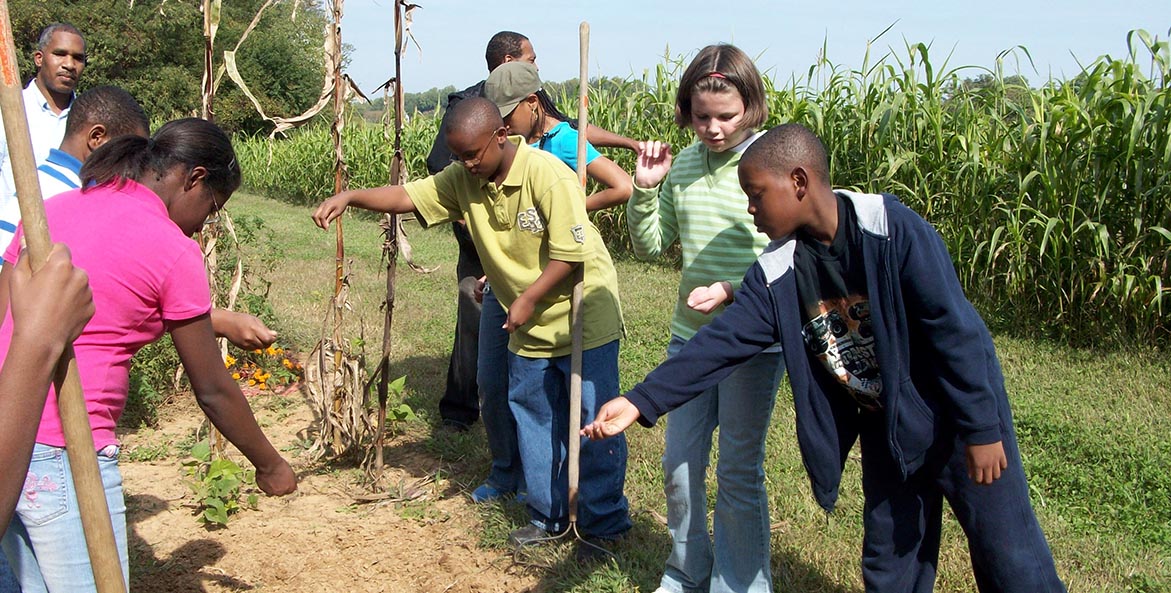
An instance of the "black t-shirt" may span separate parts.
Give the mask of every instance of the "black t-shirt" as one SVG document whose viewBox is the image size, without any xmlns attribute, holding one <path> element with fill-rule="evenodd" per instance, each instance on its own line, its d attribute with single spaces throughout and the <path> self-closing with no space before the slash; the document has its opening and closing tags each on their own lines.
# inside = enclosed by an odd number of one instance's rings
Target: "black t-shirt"
<svg viewBox="0 0 1171 593">
<path fill-rule="evenodd" d="M 812 237 L 799 232 L 797 247 L 794 254 L 794 270 L 801 312 L 802 332 L 808 354 L 819 362 L 814 365 L 830 375 L 864 410 L 873 411 L 881 408 L 882 382 L 876 358 L 865 271 L 855 212 L 849 200 L 838 194 L 838 229 L 831 244 L 827 245 Z"/>
</svg>

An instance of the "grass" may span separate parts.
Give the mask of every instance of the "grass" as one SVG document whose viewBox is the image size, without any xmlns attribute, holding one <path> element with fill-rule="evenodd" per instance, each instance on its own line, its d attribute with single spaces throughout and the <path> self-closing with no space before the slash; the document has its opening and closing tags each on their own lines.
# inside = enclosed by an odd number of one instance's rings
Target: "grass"
<svg viewBox="0 0 1171 593">
<path fill-rule="evenodd" d="M 1171 426 L 1170 362 L 1160 354 L 1075 349 L 1042 339 L 996 336 L 1036 509 L 1070 591 L 1171 593 Z M 443 459 L 452 483 L 473 487 L 483 479 L 489 462 L 480 427 L 464 435 L 432 431 L 437 424 L 436 402 L 442 393 L 455 314 L 455 243 L 448 228 L 420 230 L 416 223 L 406 223 L 417 262 L 438 269 L 430 274 L 416 273 L 399 262 L 391 375 L 408 375 L 404 397 L 420 417 L 407 430 L 425 440 L 427 453 Z M 767 444 L 766 468 L 772 521 L 772 571 L 777 591 L 853 593 L 862 591 L 859 567 L 862 499 L 857 460 L 848 462 L 838 510 L 827 517 L 813 501 L 795 443 L 791 398 L 786 384 L 777 400 Z M 555 546 L 534 556 L 542 591 L 652 591 L 657 585 L 668 546 L 666 530 L 654 516 L 665 514 L 660 461 L 664 433 L 662 427 L 631 430 L 626 491 L 634 513 L 635 530 L 617 549 L 618 560 L 589 569 L 575 565 L 569 546 Z M 285 342 L 307 352 L 319 337 L 321 320 L 333 285 L 333 235 L 312 227 L 309 209 L 241 193 L 229 203 L 229 213 L 260 216 L 279 256 L 279 266 L 268 272 L 269 294 Z M 627 326 L 620 359 L 621 386 L 631 387 L 664 357 L 667 326 L 679 274 L 669 266 L 618 258 L 616 262 Z M 379 307 L 385 288 L 376 220 L 362 215 L 344 217 L 351 284 L 345 334 L 377 345 L 383 329 Z M 953 519 L 946 520 L 937 591 L 951 593 L 974 591 L 963 534 Z M 525 513 L 518 504 L 506 503 L 482 506 L 481 545 L 505 551 L 508 531 L 523 524 Z"/>
</svg>

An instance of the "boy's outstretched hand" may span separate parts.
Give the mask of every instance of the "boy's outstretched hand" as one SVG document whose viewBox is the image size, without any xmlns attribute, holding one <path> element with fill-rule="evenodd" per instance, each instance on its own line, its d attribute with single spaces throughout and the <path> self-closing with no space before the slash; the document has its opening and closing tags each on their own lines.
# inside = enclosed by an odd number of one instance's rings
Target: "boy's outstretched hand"
<svg viewBox="0 0 1171 593">
<path fill-rule="evenodd" d="M 328 229 L 330 223 L 344 212 L 349 203 L 349 195 L 345 192 L 335 195 L 322 202 L 312 215 L 312 217 L 316 225 L 323 229 Z"/>
<path fill-rule="evenodd" d="M 976 484 L 989 485 L 1001 477 L 1001 472 L 1007 468 L 1007 459 L 1001 440 L 997 442 L 983 445 L 967 445 L 966 450 L 968 475 Z"/>
<path fill-rule="evenodd" d="M 582 428 L 580 434 L 594 440 L 599 440 L 620 434 L 640 417 L 638 409 L 625 397 L 620 396 L 603 405 L 596 416 L 594 421 Z"/>
</svg>

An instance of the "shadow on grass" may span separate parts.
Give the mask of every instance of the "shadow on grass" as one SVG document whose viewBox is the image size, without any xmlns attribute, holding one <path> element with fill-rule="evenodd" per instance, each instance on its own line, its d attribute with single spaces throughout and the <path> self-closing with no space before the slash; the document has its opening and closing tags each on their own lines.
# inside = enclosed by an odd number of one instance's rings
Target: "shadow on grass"
<svg viewBox="0 0 1171 593">
<path fill-rule="evenodd" d="M 401 470 L 413 476 L 439 476 L 445 487 L 438 494 L 444 497 L 468 494 L 486 476 L 490 461 L 482 425 L 478 422 L 465 432 L 452 432 L 439 428 L 438 402 L 445 388 L 448 357 L 414 356 L 392 361 L 388 374 L 391 380 L 406 375 L 404 392 L 398 401 L 392 393 L 387 407 L 406 404 L 416 416 L 415 420 L 399 421 L 388 420 L 382 458 L 387 468 Z M 331 459 L 322 460 L 316 472 L 358 468 L 361 462 L 361 453 L 356 452 Z M 314 414 L 312 421 L 301 433 L 303 441 L 311 440 L 319 430 L 321 420 L 303 388 L 300 394 Z M 377 405 L 376 384 L 371 390 L 372 405 Z"/>
<path fill-rule="evenodd" d="M 206 591 L 205 582 L 215 582 L 215 590 L 227 589 L 234 591 L 253 590 L 253 585 L 225 574 L 205 571 L 204 567 L 211 567 L 227 554 L 223 544 L 210 539 L 190 539 L 170 553 L 169 557 L 164 558 L 157 556 L 150 544 L 137 533 L 136 525 L 146 519 L 168 509 L 169 505 L 165 500 L 149 495 L 127 495 L 126 499 L 127 509 L 127 532 L 130 568 L 130 591 L 147 593 L 200 592 Z"/>
</svg>

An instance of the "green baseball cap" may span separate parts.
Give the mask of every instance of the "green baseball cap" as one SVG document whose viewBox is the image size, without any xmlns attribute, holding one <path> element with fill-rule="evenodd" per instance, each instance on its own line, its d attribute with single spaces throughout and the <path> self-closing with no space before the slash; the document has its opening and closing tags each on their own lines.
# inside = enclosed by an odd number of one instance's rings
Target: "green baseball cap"
<svg viewBox="0 0 1171 593">
<path fill-rule="evenodd" d="M 484 96 L 495 104 L 498 108 L 502 117 L 507 117 L 521 101 L 541 88 L 541 83 L 536 66 L 528 62 L 520 61 L 513 61 L 502 64 L 491 72 L 485 83 L 484 90 Z"/>
</svg>

